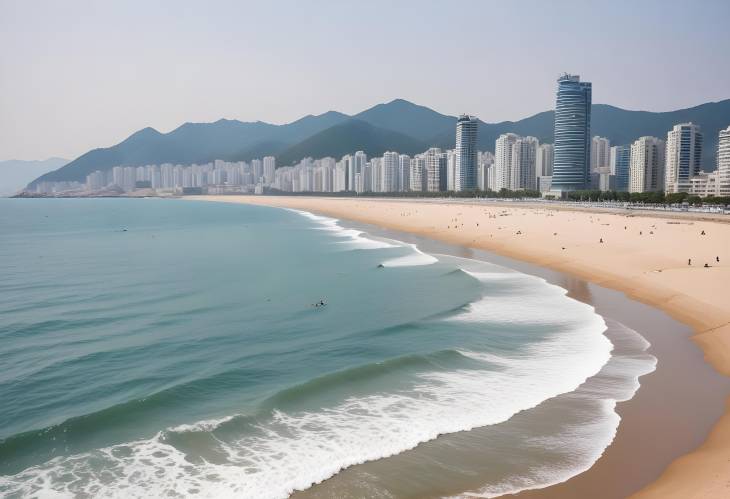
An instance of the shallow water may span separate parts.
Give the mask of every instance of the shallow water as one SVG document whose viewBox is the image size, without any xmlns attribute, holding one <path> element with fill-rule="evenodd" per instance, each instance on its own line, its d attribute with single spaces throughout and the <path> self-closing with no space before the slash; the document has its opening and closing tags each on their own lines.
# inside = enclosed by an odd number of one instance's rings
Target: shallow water
<svg viewBox="0 0 730 499">
<path fill-rule="evenodd" d="M 115 496 L 287 497 L 358 463 L 371 462 L 369 467 L 351 467 L 327 484 L 343 483 L 342 495 L 419 496 L 459 490 L 487 496 L 555 483 L 589 467 L 611 441 L 618 422 L 614 401 L 632 397 L 639 377 L 656 365 L 641 336 L 617 323 L 610 326 L 587 305 L 566 297 L 564 290 L 540 279 L 487 263 L 419 252 L 415 246 L 345 228 L 335 220 L 300 212 L 254 206 L 162 200 L 71 199 L 67 200 L 0 200 L 0 254 L 4 269 L 0 289 L 0 440 L 0 494 L 12 497 L 59 494 L 68 497 Z M 464 459 L 471 445 L 482 449 L 480 460 Z"/>
</svg>

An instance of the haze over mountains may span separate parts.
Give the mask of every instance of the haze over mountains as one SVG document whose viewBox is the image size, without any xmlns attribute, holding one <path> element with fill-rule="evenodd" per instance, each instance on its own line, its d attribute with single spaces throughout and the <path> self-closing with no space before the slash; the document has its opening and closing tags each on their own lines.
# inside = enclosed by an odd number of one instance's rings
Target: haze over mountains
<svg viewBox="0 0 730 499">
<path fill-rule="evenodd" d="M 55 170 L 68 163 L 69 160 L 55 157 L 44 160 L 12 160 L 0 161 L 0 196 L 7 196 L 12 195 L 23 189 L 28 183 L 39 176 L 51 171 Z"/>
<path fill-rule="evenodd" d="M 338 157 L 361 149 L 371 156 L 377 156 L 388 150 L 412 155 L 432 147 L 454 148 L 456 117 L 444 115 L 425 107 L 398 98 L 389 103 L 380 104 L 352 116 L 333 111 L 316 116 L 310 115 L 285 125 L 222 119 L 213 123 L 186 123 L 171 132 L 163 134 L 151 128 L 142 129 L 115 146 L 89 151 L 62 167 L 39 177 L 32 184 L 42 181 L 84 181 L 86 176 L 96 170 L 106 170 L 116 166 L 136 166 L 167 163 L 180 164 L 204 163 L 218 159 L 230 161 L 248 160 L 269 155 L 277 156 L 277 166 L 286 166 L 308 157 L 318 158 L 327 156 Z M 664 138 L 674 124 L 690 121 L 701 125 L 705 140 L 702 168 L 709 170 L 715 169 L 718 131 L 730 125 L 730 99 L 669 112 L 630 111 L 604 104 L 593 104 L 591 134 L 608 137 L 613 145 L 628 144 L 640 136 L 651 135 Z M 510 132 L 537 137 L 541 142 L 553 142 L 553 111 L 546 111 L 515 122 L 488 123 L 480 122 L 478 145 L 481 150 L 494 151 L 495 141 L 500 134 Z"/>
</svg>

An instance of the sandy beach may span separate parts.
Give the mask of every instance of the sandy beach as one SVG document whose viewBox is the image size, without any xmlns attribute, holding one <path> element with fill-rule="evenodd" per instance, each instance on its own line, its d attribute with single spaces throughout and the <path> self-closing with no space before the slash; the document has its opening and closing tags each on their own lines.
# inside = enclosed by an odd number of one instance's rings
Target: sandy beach
<svg viewBox="0 0 730 499">
<path fill-rule="evenodd" d="M 730 224 L 702 217 L 683 216 L 679 217 L 644 213 L 640 215 L 511 204 L 479 203 L 451 203 L 445 200 L 433 201 L 297 197 L 231 196 L 204 196 L 193 199 L 258 204 L 295 208 L 418 235 L 450 244 L 487 251 L 558 271 L 624 293 L 631 298 L 660 309 L 694 330 L 693 340 L 702 348 L 706 360 L 719 372 L 730 376 L 730 295 L 725 284 L 730 277 Z M 716 424 L 702 445 L 671 463 L 655 481 L 636 493 L 634 497 L 651 498 L 727 497 L 730 492 L 730 414 L 726 413 Z"/>
</svg>

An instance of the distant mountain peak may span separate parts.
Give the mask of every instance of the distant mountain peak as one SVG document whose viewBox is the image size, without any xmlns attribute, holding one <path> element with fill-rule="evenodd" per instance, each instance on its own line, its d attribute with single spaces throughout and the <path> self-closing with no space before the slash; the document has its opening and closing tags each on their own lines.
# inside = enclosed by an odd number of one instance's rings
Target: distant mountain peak
<svg viewBox="0 0 730 499">
<path fill-rule="evenodd" d="M 151 127 L 146 127 L 132 134 L 127 140 L 132 139 L 130 138 L 150 137 L 163 135 L 162 133 Z"/>
<path fill-rule="evenodd" d="M 382 104 L 385 105 L 392 105 L 407 106 L 431 109 L 426 106 L 421 105 L 413 102 L 406 99 L 400 98 L 395 98 L 389 102 Z"/>
</svg>

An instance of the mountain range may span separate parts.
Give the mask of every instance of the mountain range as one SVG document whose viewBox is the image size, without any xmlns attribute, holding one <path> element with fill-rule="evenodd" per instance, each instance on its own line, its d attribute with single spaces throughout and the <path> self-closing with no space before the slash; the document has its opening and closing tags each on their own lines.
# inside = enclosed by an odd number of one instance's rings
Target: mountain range
<svg viewBox="0 0 730 499">
<path fill-rule="evenodd" d="M 389 149 L 410 155 L 424 151 L 429 147 L 454 148 L 456 117 L 446 115 L 402 99 L 397 99 L 387 103 L 379 104 L 353 116 L 333 111 L 318 115 L 309 115 L 291 123 L 282 125 L 222 119 L 213 123 L 187 123 L 166 134 L 150 128 L 142 129 L 115 146 L 91 150 L 58 169 L 40 176 L 31 185 L 41 181 L 83 181 L 88 174 L 96 170 L 106 170 L 116 166 L 135 166 L 167 163 L 182 164 L 203 163 L 218 159 L 233 161 L 249 160 L 269 155 L 277 156 L 277 166 L 291 165 L 306 157 L 318 158 L 328 156 L 337 157 L 363 149 L 369 156 L 378 156 Z M 668 112 L 631 111 L 604 104 L 593 104 L 591 134 L 610 138 L 612 145 L 629 144 L 640 136 L 651 135 L 664 138 L 674 124 L 691 121 L 700 125 L 704 134 L 703 168 L 707 170 L 715 169 L 718 131 L 730 125 L 730 99 Z M 478 145 L 480 150 L 494 151 L 495 141 L 500 134 L 509 132 L 537 137 L 541 142 L 553 142 L 553 111 L 545 111 L 521 120 L 496 123 L 479 122 Z"/>
</svg>

